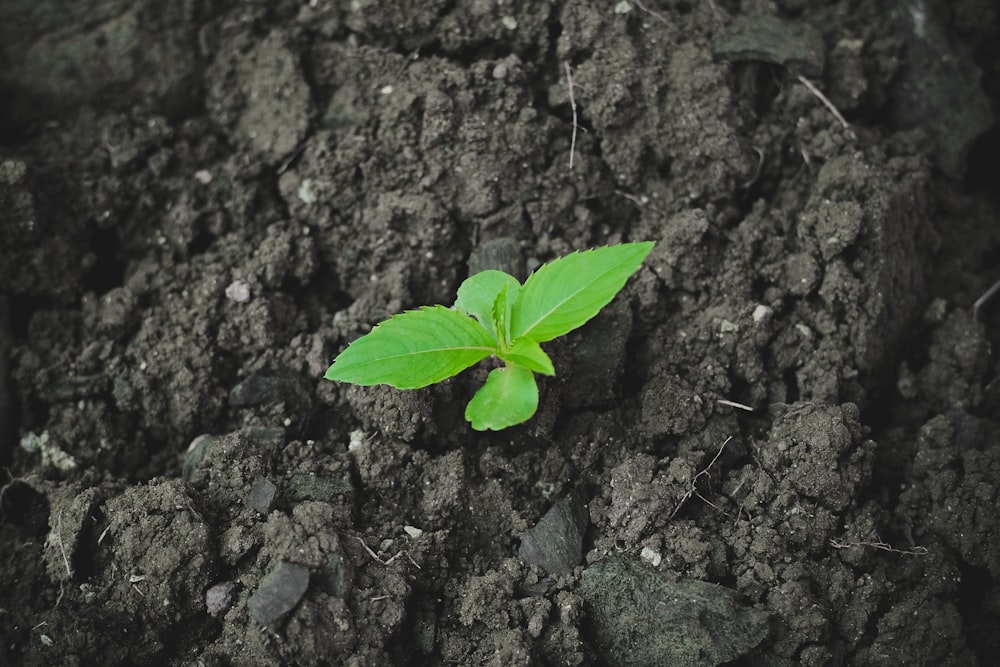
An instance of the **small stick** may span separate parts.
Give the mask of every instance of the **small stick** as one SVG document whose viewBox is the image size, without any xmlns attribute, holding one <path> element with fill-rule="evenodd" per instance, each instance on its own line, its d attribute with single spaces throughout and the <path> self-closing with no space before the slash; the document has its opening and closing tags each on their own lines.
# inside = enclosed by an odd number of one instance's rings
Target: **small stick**
<svg viewBox="0 0 1000 667">
<path fill-rule="evenodd" d="M 718 404 L 731 407 L 740 409 L 748 412 L 752 412 L 755 410 L 753 408 L 744 404 L 739 403 L 725 399 L 718 399 L 717 402 Z"/>
<path fill-rule="evenodd" d="M 836 107 L 813 83 L 801 74 L 796 74 L 797 79 L 818 99 L 827 107 L 844 128 L 850 130 L 849 124 Z"/>
<path fill-rule="evenodd" d="M 631 2 L 641 10 L 654 17 L 666 24 L 669 25 L 669 22 L 666 17 L 662 14 L 645 6 L 640 0 L 631 0 Z"/>
<path fill-rule="evenodd" d="M 276 173 L 278 175 L 282 175 L 290 166 L 293 161 L 306 149 L 308 142 L 303 140 L 288 156 L 282 164 L 277 168 Z"/>
<path fill-rule="evenodd" d="M 367 544 L 363 538 L 359 536 L 354 537 L 360 542 L 364 549 L 369 555 L 372 558 L 378 562 L 384 565 L 387 563 L 373 551 Z"/>
<path fill-rule="evenodd" d="M 61 508 L 57 520 L 57 527 L 56 538 L 68 577 L 68 578 L 72 579 L 72 571 L 66 553 L 61 535 L 63 510 Z"/>
<path fill-rule="evenodd" d="M 410 555 L 406 550 L 401 550 L 387 560 L 382 558 L 371 549 L 367 544 L 364 539 L 359 536 L 354 536 L 361 544 L 364 549 L 369 555 L 373 559 L 384 566 L 389 566 L 402 555 L 405 555 L 410 562 L 418 569 L 422 569 Z"/>
<path fill-rule="evenodd" d="M 973 317 L 974 321 L 980 321 L 980 313 L 983 306 L 995 297 L 995 296 L 1000 290 L 1000 281 L 997 281 L 981 296 L 975 301 L 973 308 Z"/>
<path fill-rule="evenodd" d="M 758 161 L 751 177 L 743 186 L 744 190 L 750 188 L 758 179 L 760 177 L 765 160 L 765 155 L 764 150 L 755 146 L 750 147 L 758 156 Z"/>
<path fill-rule="evenodd" d="M 568 62 L 564 61 L 563 63 L 567 80 L 568 92 L 572 113 L 572 126 L 571 145 L 569 161 L 569 169 L 573 171 L 574 163 L 574 158 L 578 127 L 578 112 L 574 94 L 574 87 L 571 68 Z"/>
</svg>

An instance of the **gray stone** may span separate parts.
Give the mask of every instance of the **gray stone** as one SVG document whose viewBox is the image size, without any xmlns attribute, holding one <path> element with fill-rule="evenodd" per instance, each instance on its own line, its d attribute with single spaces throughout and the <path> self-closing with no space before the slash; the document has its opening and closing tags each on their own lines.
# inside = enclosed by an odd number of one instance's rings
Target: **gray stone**
<svg viewBox="0 0 1000 667">
<path fill-rule="evenodd" d="M 229 404 L 235 407 L 243 407 L 263 405 L 285 402 L 295 406 L 309 405 L 309 396 L 297 376 L 288 373 L 272 374 L 254 373 L 238 384 L 230 391 Z"/>
<path fill-rule="evenodd" d="M 276 495 L 277 490 L 276 485 L 266 478 L 259 477 L 252 484 L 247 501 L 248 506 L 255 511 L 261 514 L 268 514 L 272 509 Z"/>
<path fill-rule="evenodd" d="M 290 500 L 294 502 L 315 501 L 331 502 L 342 494 L 353 494 L 353 487 L 348 477 L 339 478 L 296 473 L 290 477 L 288 493 Z"/>
<path fill-rule="evenodd" d="M 818 76 L 823 72 L 825 61 L 825 46 L 821 33 L 803 23 L 789 21 L 766 15 L 742 15 L 733 19 L 724 32 L 713 44 L 713 55 L 718 59 L 729 61 L 760 61 L 775 64 L 806 76 Z"/>
<path fill-rule="evenodd" d="M 538 566 L 554 577 L 562 576 L 572 571 L 582 561 L 582 545 L 584 533 L 588 524 L 588 515 L 583 503 L 572 495 L 557 502 L 523 538 L 518 554 L 525 563 Z"/>
<path fill-rule="evenodd" d="M 768 614 L 760 610 L 741 606 L 732 590 L 714 584 L 692 579 L 675 580 L 665 574 L 648 569 L 628 559 L 610 558 L 589 566 L 582 574 L 579 592 L 583 599 L 593 638 L 611 664 L 627 667 L 651 665 L 683 665 L 687 667 L 713 667 L 745 655 L 762 641 L 768 633 Z"/>
<path fill-rule="evenodd" d="M 259 587 L 248 600 L 248 607 L 251 615 L 256 622 L 275 631 L 280 620 L 297 606 L 309 585 L 309 570 L 305 566 L 280 561 L 262 580 Z"/>
<path fill-rule="evenodd" d="M 190 482 L 200 481 L 208 467 L 207 461 L 214 446 L 220 441 L 219 437 L 203 433 L 192 440 L 185 453 L 182 468 L 182 476 L 185 481 Z"/>
<path fill-rule="evenodd" d="M 353 570 L 347 558 L 339 551 L 328 555 L 325 564 L 319 573 L 319 583 L 324 591 L 338 598 L 345 599 L 352 588 L 353 576 Z"/>
<path fill-rule="evenodd" d="M 507 273 L 522 281 L 525 277 L 525 263 L 516 241 L 508 236 L 484 242 L 473 250 L 468 261 L 469 275 L 473 275 L 485 270 L 499 270 Z"/>
</svg>

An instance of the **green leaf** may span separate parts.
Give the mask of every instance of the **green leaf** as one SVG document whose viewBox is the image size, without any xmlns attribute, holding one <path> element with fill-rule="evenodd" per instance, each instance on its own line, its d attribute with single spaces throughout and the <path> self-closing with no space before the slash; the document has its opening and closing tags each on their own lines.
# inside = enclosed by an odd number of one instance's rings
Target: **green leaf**
<svg viewBox="0 0 1000 667">
<path fill-rule="evenodd" d="M 541 267 L 529 276 L 520 290 L 514 308 L 511 333 L 515 340 L 523 336 L 538 342 L 544 342 L 565 334 L 587 322 L 612 300 L 638 268 L 654 246 L 653 241 L 610 246 L 578 252 L 559 258 Z"/>
<path fill-rule="evenodd" d="M 512 305 L 521 286 L 517 279 L 507 273 L 497 270 L 486 270 L 470 276 L 459 287 L 455 304 L 455 308 L 474 317 L 488 330 L 495 336 L 497 335 L 494 320 L 494 307 L 497 297 L 505 286 L 507 287 L 507 301 Z M 502 338 L 497 337 L 498 344 Z"/>
<path fill-rule="evenodd" d="M 491 334 L 479 323 L 466 315 L 443 306 L 424 306 L 396 315 L 376 325 L 371 332 L 351 343 L 335 360 L 325 374 L 326 379 L 363 385 L 386 384 L 403 389 L 424 387 L 455 375 L 497 351 L 497 345 Z"/>
<path fill-rule="evenodd" d="M 508 350 L 500 350 L 497 354 L 501 359 L 527 368 L 533 371 L 547 375 L 555 375 L 553 363 L 549 357 L 535 341 L 523 337 L 515 341 Z"/>
<path fill-rule="evenodd" d="M 511 338 L 510 331 L 511 313 L 514 299 L 516 299 L 516 292 L 513 293 L 513 297 L 510 296 L 511 292 L 508 285 L 504 283 L 496 297 L 492 309 L 492 318 L 495 336 L 499 344 L 501 350 L 507 349 L 510 345 Z"/>
<path fill-rule="evenodd" d="M 484 386 L 480 388 L 466 407 L 465 416 L 475 430 L 500 430 L 523 422 L 529 419 L 535 414 L 538 404 L 538 388 L 531 369 L 516 365 L 509 365 L 491 371 Z"/>
</svg>

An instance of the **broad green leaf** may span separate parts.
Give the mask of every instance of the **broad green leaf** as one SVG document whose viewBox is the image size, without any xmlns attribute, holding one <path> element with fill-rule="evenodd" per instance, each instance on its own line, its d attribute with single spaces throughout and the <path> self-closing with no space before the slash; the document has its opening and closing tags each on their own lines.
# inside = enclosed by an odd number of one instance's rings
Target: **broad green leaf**
<svg viewBox="0 0 1000 667">
<path fill-rule="evenodd" d="M 500 350 L 497 354 L 501 359 L 527 368 L 533 371 L 547 375 L 555 375 L 553 363 L 549 357 L 535 341 L 523 337 L 515 341 L 508 350 Z"/>
<path fill-rule="evenodd" d="M 455 375 L 497 351 L 497 346 L 492 336 L 481 324 L 464 314 L 443 306 L 428 306 L 398 314 L 376 325 L 371 332 L 352 342 L 334 361 L 325 374 L 326 379 L 362 385 L 386 384 L 403 389 L 424 387 Z"/>
<path fill-rule="evenodd" d="M 535 414 L 538 404 L 538 388 L 531 369 L 516 365 L 509 365 L 491 371 L 484 386 L 480 388 L 466 407 L 465 416 L 475 430 L 500 430 L 523 422 L 529 419 Z"/>
<path fill-rule="evenodd" d="M 529 277 L 519 291 L 512 318 L 511 334 L 515 340 L 523 336 L 538 342 L 545 342 L 567 333 L 587 322 L 612 300 L 638 268 L 654 246 L 653 241 L 615 245 L 573 253 L 542 266 Z"/>
<path fill-rule="evenodd" d="M 494 323 L 494 307 L 497 297 L 503 288 L 507 287 L 507 301 L 512 305 L 521 286 L 517 279 L 507 273 L 497 270 L 486 270 L 469 276 L 459 287 L 455 304 L 455 308 L 474 317 L 488 330 L 496 336 L 496 331 Z M 501 341 L 498 336 L 497 342 Z"/>
</svg>

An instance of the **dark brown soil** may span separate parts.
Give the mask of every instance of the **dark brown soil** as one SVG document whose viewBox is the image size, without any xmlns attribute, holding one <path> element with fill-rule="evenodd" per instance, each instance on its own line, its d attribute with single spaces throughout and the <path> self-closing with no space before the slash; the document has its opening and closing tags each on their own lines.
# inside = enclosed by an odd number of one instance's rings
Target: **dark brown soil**
<svg viewBox="0 0 1000 667">
<path fill-rule="evenodd" d="M 1000 363 L 1000 297 L 972 306 L 1000 276 L 1000 164 L 993 112 L 1000 103 L 1000 18 L 991 0 L 890 4 L 864 1 L 420 2 L 293 0 L 194 2 L 0 2 L 0 664 L 51 665 L 991 665 L 1000 648 Z M 511 264 L 530 268 L 569 251 L 632 240 L 656 240 L 656 249 L 615 302 L 585 328 L 547 346 L 559 375 L 541 381 L 541 410 L 526 426 L 478 434 L 463 419 L 463 407 L 489 370 L 488 363 L 432 388 L 410 391 L 336 385 L 321 376 L 343 346 L 392 313 L 424 304 L 448 304 L 484 248 L 515 247 Z"/>
</svg>

